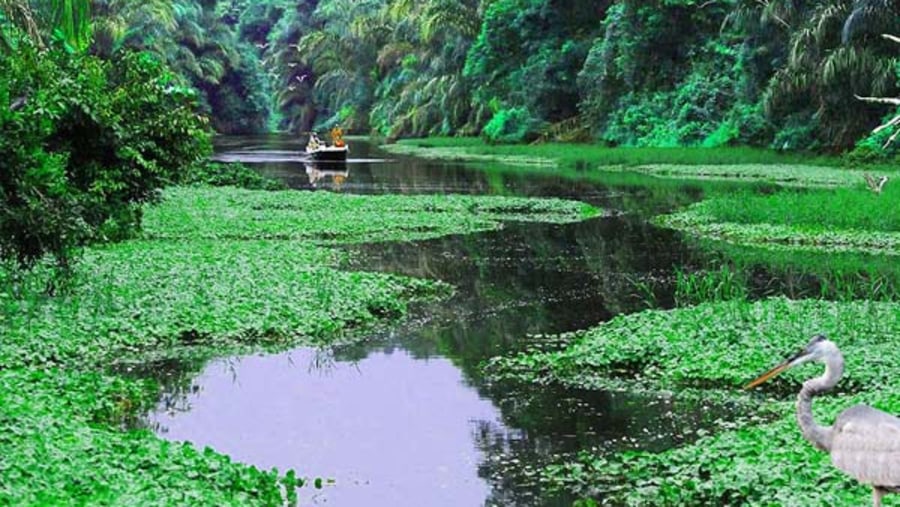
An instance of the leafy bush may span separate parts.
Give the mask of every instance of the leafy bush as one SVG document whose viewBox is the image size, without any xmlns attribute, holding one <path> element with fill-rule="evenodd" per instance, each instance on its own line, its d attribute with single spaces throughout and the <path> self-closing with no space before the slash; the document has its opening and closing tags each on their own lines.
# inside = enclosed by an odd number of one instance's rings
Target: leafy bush
<svg viewBox="0 0 900 507">
<path fill-rule="evenodd" d="M 194 93 L 179 84 L 173 75 L 153 57 L 140 53 L 123 53 L 110 63 L 88 55 L 74 54 L 59 46 L 41 50 L 27 39 L 13 34 L 8 37 L 16 47 L 14 52 L 0 53 L 0 205 L 0 255 L 13 258 L 27 267 L 46 254 L 52 254 L 62 268 L 68 266 L 71 249 L 92 240 L 118 239 L 133 232 L 140 224 L 140 204 L 154 199 L 160 187 L 178 177 L 179 171 L 204 157 L 210 148 L 205 119 L 195 114 Z"/>
<path fill-rule="evenodd" d="M 494 143 L 516 143 L 532 139 L 536 136 L 540 122 L 532 117 L 526 108 L 512 108 L 510 109 L 503 109 L 496 113 L 487 125 L 483 128 L 482 135 L 487 142 Z"/>
<path fill-rule="evenodd" d="M 184 172 L 182 178 L 180 178 L 179 183 L 190 185 L 231 186 L 254 190 L 284 190 L 288 188 L 281 182 L 264 176 L 242 164 L 230 163 L 203 162 L 191 166 L 189 170 Z"/>
<path fill-rule="evenodd" d="M 467 55 L 463 75 L 473 83 L 473 105 L 487 104 L 497 97 L 510 107 L 525 107 L 541 120 L 558 121 L 570 118 L 577 114 L 578 93 L 576 77 L 583 64 L 596 28 L 597 7 L 589 2 L 536 0 L 500 0 L 489 4 L 485 11 L 480 30 Z"/>
</svg>

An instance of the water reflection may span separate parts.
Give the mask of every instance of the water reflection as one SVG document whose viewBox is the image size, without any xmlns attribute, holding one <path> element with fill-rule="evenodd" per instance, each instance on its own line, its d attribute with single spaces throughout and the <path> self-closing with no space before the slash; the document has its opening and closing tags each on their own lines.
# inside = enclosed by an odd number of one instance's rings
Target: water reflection
<svg viewBox="0 0 900 507">
<path fill-rule="evenodd" d="M 310 185 L 314 188 L 327 188 L 339 192 L 346 182 L 350 175 L 347 163 L 342 161 L 338 162 L 320 163 L 308 161 L 304 163 L 305 171 Z"/>
<path fill-rule="evenodd" d="M 243 358 L 235 365 L 214 361 L 194 383 L 198 388 L 187 396 L 181 409 L 190 407 L 190 417 L 181 417 L 177 410 L 156 413 L 153 418 L 159 432 L 168 439 L 193 441 L 200 446 L 208 445 L 238 460 L 266 467 L 293 468 L 337 480 L 337 486 L 320 492 L 304 490 L 305 502 L 326 502 L 337 505 L 480 505 L 488 495 L 489 485 L 478 476 L 478 464 L 483 458 L 471 434 L 479 424 L 502 424 L 494 404 L 461 387 L 460 371 L 447 359 L 417 360 L 402 351 L 375 353 L 356 363 L 336 362 L 325 368 L 309 368 L 302 365 L 321 364 L 313 351 L 305 349 L 277 356 Z"/>
<path fill-rule="evenodd" d="M 361 359 L 344 359 L 340 351 L 323 363 L 320 350 L 302 349 L 279 355 L 213 361 L 175 399 L 169 399 L 149 419 L 150 426 L 165 439 L 190 440 L 200 447 L 209 446 L 238 460 L 266 468 L 295 469 L 300 473 L 335 479 L 334 486 L 319 492 L 308 488 L 302 491 L 303 504 L 374 505 L 568 505 L 572 498 L 542 496 L 533 476 L 534 468 L 565 453 L 583 449 L 665 448 L 688 438 L 693 429 L 710 424 L 716 415 L 731 409 L 716 406 L 711 412 L 664 396 L 548 390 L 519 391 L 494 386 L 486 392 L 472 387 L 451 359 L 440 357 L 420 360 L 401 349 L 371 352 Z"/>
</svg>

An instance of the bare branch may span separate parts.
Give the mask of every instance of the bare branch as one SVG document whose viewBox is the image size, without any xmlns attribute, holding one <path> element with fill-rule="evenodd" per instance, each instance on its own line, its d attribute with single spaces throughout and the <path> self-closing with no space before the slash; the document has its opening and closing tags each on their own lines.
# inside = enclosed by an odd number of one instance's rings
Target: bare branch
<svg viewBox="0 0 900 507">
<path fill-rule="evenodd" d="M 890 145 L 897 139 L 900 134 L 900 129 L 897 129 L 892 135 L 885 143 L 882 148 L 885 149 Z"/>
<path fill-rule="evenodd" d="M 874 97 L 862 97 L 857 95 L 853 95 L 858 99 L 866 102 L 875 103 L 879 103 L 893 105 L 900 105 L 900 98 Z"/>
<path fill-rule="evenodd" d="M 882 37 L 888 40 L 894 41 L 895 42 L 900 43 L 900 37 L 888 34 L 882 34 Z"/>
<path fill-rule="evenodd" d="M 886 123 L 876 128 L 872 132 L 877 134 L 883 130 L 896 126 L 900 125 L 900 114 Z"/>
</svg>

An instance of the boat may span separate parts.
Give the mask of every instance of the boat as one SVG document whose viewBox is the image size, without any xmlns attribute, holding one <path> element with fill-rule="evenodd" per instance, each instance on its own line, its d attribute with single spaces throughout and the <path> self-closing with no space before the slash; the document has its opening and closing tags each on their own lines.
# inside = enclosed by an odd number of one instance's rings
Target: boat
<svg viewBox="0 0 900 507">
<path fill-rule="evenodd" d="M 339 127 L 335 127 L 331 132 L 332 144 L 328 145 L 321 140 L 315 132 L 311 133 L 309 141 L 306 147 L 306 152 L 310 159 L 316 162 L 346 162 L 349 148 L 343 139 L 343 132 Z"/>
<path fill-rule="evenodd" d="M 307 148 L 307 153 L 311 158 L 317 162 L 346 162 L 347 158 L 348 148 L 346 147 L 322 146 L 314 149 Z"/>
</svg>

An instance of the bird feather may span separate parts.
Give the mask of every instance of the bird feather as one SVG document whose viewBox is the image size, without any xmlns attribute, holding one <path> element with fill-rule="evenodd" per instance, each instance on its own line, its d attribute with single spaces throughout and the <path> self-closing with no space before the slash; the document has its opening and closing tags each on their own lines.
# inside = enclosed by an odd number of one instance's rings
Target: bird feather
<svg viewBox="0 0 900 507">
<path fill-rule="evenodd" d="M 857 405 L 842 412 L 834 425 L 831 453 L 832 463 L 838 468 L 861 482 L 890 489 L 900 487 L 900 419 L 877 409 L 863 405 Z"/>
</svg>

